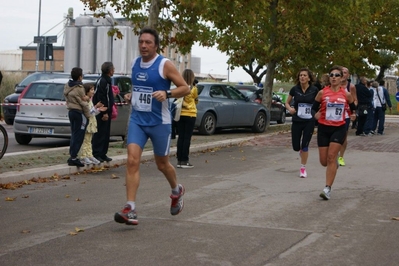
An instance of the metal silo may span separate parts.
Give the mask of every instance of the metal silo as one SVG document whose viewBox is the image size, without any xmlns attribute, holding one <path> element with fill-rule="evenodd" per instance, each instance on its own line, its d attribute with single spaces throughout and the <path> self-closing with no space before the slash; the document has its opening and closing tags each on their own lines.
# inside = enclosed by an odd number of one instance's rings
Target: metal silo
<svg viewBox="0 0 399 266">
<path fill-rule="evenodd" d="M 85 15 L 82 15 L 80 16 L 75 19 L 75 26 L 92 26 L 93 24 L 93 17 Z"/>
<path fill-rule="evenodd" d="M 95 69 L 96 73 L 101 73 L 101 67 L 102 63 L 109 61 L 112 61 L 112 41 L 113 37 L 112 36 L 108 36 L 108 31 L 112 29 L 112 27 L 108 26 L 101 26 L 97 27 L 97 35 L 96 54 L 96 58 Z"/>
<path fill-rule="evenodd" d="M 96 45 L 96 34 L 97 32 L 96 27 L 90 26 L 83 26 L 85 27 L 81 27 L 80 50 L 79 58 L 80 62 L 80 66 L 83 70 L 84 73 L 95 73 L 95 67 Z"/>
<path fill-rule="evenodd" d="M 132 64 L 133 59 L 139 56 L 140 56 L 139 46 L 138 43 L 139 37 L 132 32 L 131 37 L 131 44 L 132 42 L 131 49 L 131 56 L 129 65 L 128 74 L 131 74 L 131 70 Z"/>
<path fill-rule="evenodd" d="M 130 70 L 132 58 L 132 28 L 128 26 L 116 26 L 123 35 L 123 39 L 119 39 L 115 37 L 113 39 L 112 60 L 115 67 L 115 73 L 121 73 L 123 74 L 130 73 Z"/>
<path fill-rule="evenodd" d="M 113 24 L 112 19 L 109 17 L 104 17 L 106 18 L 101 17 L 99 18 L 93 18 L 93 26 L 112 26 Z"/>
<path fill-rule="evenodd" d="M 79 59 L 80 39 L 80 28 L 78 27 L 72 26 L 68 26 L 65 30 L 65 37 L 64 58 L 64 72 L 69 72 L 71 71 L 73 67 L 79 67 L 80 65 Z"/>
</svg>

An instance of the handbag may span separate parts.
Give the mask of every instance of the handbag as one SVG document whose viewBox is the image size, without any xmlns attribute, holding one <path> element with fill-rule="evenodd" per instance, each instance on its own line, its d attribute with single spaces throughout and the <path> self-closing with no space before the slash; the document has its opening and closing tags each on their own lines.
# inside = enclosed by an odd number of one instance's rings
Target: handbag
<svg viewBox="0 0 399 266">
<path fill-rule="evenodd" d="M 176 122 L 180 120 L 180 118 L 183 102 L 184 101 L 184 97 L 180 97 L 182 98 L 177 98 L 173 103 L 174 107 L 172 107 L 172 115 L 174 112 L 173 118 L 174 122 L 175 120 Z"/>
<path fill-rule="evenodd" d="M 382 110 L 385 112 L 387 109 L 387 104 L 386 103 L 382 103 L 381 99 L 378 92 L 378 87 L 376 90 L 377 95 L 382 107 Z"/>
<path fill-rule="evenodd" d="M 118 114 L 118 110 L 116 105 L 115 103 L 112 107 L 112 110 L 111 119 L 114 120 L 117 118 Z"/>
</svg>

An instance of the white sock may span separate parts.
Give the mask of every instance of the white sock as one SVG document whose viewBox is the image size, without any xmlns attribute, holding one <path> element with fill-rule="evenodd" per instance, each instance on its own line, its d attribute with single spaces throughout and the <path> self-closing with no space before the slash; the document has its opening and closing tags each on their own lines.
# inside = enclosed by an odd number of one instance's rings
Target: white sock
<svg viewBox="0 0 399 266">
<path fill-rule="evenodd" d="M 301 168 L 305 168 L 306 166 L 307 165 L 301 164 Z"/>
<path fill-rule="evenodd" d="M 176 186 L 176 187 L 172 189 L 172 194 L 178 195 L 180 192 L 179 185 Z"/>
<path fill-rule="evenodd" d="M 131 201 L 128 201 L 127 204 L 130 205 L 132 210 L 135 210 L 135 202 Z"/>
</svg>

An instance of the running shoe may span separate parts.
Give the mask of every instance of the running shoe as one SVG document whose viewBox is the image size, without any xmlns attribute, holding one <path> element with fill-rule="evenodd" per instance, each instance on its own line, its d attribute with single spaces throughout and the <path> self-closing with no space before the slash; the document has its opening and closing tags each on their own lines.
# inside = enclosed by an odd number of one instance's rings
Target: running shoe
<svg viewBox="0 0 399 266">
<path fill-rule="evenodd" d="M 300 170 L 300 177 L 302 178 L 306 178 L 307 176 L 306 168 L 305 167 L 301 167 Z"/>
<path fill-rule="evenodd" d="M 177 168 L 181 168 L 181 161 L 178 161 L 177 164 Z"/>
<path fill-rule="evenodd" d="M 345 166 L 345 162 L 343 157 L 338 157 L 338 164 L 341 166 Z"/>
<path fill-rule="evenodd" d="M 326 186 L 323 190 L 321 194 L 320 193 L 320 197 L 324 199 L 325 200 L 329 200 L 330 198 L 331 190 L 330 188 Z"/>
<path fill-rule="evenodd" d="M 183 209 L 184 205 L 183 196 L 185 192 L 185 189 L 183 185 L 179 184 L 179 194 L 177 195 L 173 195 L 175 194 L 170 195 L 171 200 L 171 206 L 170 211 L 171 215 L 178 215 Z"/>
<path fill-rule="evenodd" d="M 138 223 L 137 214 L 135 210 L 132 210 L 130 205 L 128 204 L 126 204 L 123 209 L 119 212 L 115 213 L 114 218 L 115 222 L 121 223 L 125 223 L 127 225 L 137 225 Z"/>
</svg>

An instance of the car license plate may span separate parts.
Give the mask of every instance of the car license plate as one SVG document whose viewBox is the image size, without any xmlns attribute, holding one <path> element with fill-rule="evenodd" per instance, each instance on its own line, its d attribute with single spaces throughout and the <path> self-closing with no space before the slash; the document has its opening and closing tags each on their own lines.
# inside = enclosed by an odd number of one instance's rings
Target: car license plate
<svg viewBox="0 0 399 266">
<path fill-rule="evenodd" d="M 54 134 L 54 129 L 52 128 L 40 128 L 32 127 L 28 127 L 28 133 L 39 134 L 50 134 L 48 135 Z"/>
</svg>

